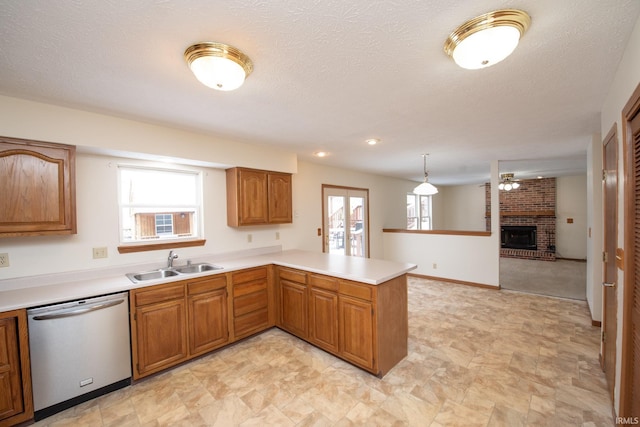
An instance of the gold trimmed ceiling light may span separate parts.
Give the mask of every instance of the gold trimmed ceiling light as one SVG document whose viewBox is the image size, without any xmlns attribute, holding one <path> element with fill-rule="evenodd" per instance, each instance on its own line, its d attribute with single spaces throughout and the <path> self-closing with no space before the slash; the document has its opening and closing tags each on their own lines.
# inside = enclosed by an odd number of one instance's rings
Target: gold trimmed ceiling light
<svg viewBox="0 0 640 427">
<path fill-rule="evenodd" d="M 214 42 L 202 42 L 193 45 L 186 49 L 184 53 L 184 57 L 191 70 L 199 81 L 206 86 L 217 90 L 230 91 L 240 87 L 253 70 L 253 64 L 250 58 L 238 49 L 234 47 L 220 43 Z"/>
<path fill-rule="evenodd" d="M 479 69 L 493 65 L 505 59 L 515 50 L 521 37 L 525 34 L 531 22 L 530 16 L 524 11 L 513 9 L 503 9 L 481 15 L 466 22 L 450 34 L 444 45 L 444 51 L 461 67 L 467 69 Z"/>
<path fill-rule="evenodd" d="M 433 195 L 438 193 L 438 189 L 435 186 L 428 182 L 428 175 L 426 161 L 428 154 L 422 154 L 424 163 L 424 182 L 414 188 L 413 193 L 420 195 Z"/>
</svg>

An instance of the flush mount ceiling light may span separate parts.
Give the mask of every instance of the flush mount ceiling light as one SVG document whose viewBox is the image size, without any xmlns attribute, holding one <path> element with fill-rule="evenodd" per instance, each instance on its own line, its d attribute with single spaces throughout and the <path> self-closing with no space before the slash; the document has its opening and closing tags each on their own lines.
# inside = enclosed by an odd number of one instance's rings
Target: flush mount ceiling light
<svg viewBox="0 0 640 427">
<path fill-rule="evenodd" d="M 433 195 L 438 193 L 438 189 L 434 186 L 428 182 L 428 175 L 426 161 L 428 154 L 423 154 L 424 168 L 424 182 L 414 188 L 413 193 L 420 195 Z"/>
<path fill-rule="evenodd" d="M 366 142 L 367 144 L 372 146 L 378 144 L 380 141 L 380 139 L 374 138 L 369 138 L 371 139 L 367 139 Z"/>
<path fill-rule="evenodd" d="M 526 12 L 514 9 L 504 9 L 487 13 L 467 21 L 450 34 L 444 45 L 444 51 L 461 67 L 467 69 L 479 69 L 493 65 L 503 60 L 511 54 L 517 46 L 519 41 L 530 25 L 532 19 Z"/>
<path fill-rule="evenodd" d="M 498 187 L 501 190 L 507 191 L 511 191 L 512 189 L 516 189 L 520 187 L 520 183 L 513 181 L 514 174 L 512 173 L 504 173 L 500 175 L 501 177 L 501 181 Z"/>
<path fill-rule="evenodd" d="M 235 47 L 215 42 L 203 42 L 192 45 L 184 51 L 184 57 L 191 70 L 199 81 L 206 86 L 218 90 L 229 91 L 239 88 L 244 82 L 245 78 L 249 76 L 253 69 L 253 64 L 249 57 Z"/>
</svg>

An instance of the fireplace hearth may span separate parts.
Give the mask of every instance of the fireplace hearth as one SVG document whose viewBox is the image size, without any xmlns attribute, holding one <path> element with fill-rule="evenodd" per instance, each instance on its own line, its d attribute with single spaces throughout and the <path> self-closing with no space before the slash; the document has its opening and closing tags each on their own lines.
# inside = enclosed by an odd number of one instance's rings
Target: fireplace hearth
<svg viewBox="0 0 640 427">
<path fill-rule="evenodd" d="M 537 226 L 501 226 L 501 248 L 503 248 L 533 250 L 537 250 Z"/>
</svg>

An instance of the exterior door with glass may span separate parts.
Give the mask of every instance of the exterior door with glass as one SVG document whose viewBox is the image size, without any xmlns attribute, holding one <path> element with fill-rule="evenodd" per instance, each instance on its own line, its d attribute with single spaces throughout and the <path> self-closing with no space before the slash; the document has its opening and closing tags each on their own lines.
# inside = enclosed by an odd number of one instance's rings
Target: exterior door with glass
<svg viewBox="0 0 640 427">
<path fill-rule="evenodd" d="M 368 257 L 369 248 L 368 209 L 368 190 L 354 188 L 323 185 L 323 252 L 351 256 Z"/>
</svg>

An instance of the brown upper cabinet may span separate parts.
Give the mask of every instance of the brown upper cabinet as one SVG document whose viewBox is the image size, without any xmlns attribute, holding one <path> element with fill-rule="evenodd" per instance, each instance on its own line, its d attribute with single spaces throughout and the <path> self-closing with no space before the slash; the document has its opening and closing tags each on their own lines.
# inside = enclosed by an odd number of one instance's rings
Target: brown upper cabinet
<svg viewBox="0 0 640 427">
<path fill-rule="evenodd" d="M 228 225 L 234 227 L 250 225 L 292 223 L 292 174 L 243 168 L 232 168 L 226 170 L 227 194 L 227 219 Z"/>
<path fill-rule="evenodd" d="M 75 146 L 6 137 L 0 137 L 0 191 L 2 202 L 0 206 L 0 237 L 15 237 L 20 236 L 76 234 L 75 167 Z"/>
</svg>

